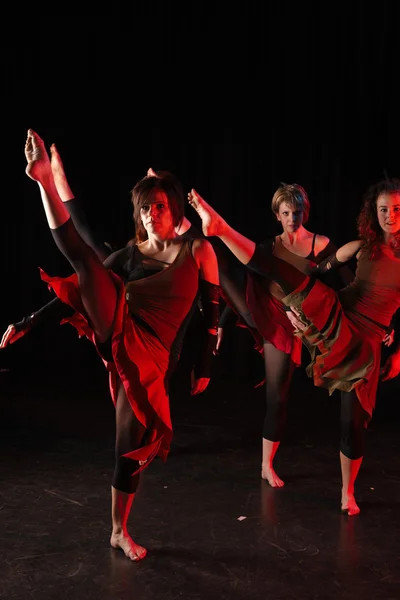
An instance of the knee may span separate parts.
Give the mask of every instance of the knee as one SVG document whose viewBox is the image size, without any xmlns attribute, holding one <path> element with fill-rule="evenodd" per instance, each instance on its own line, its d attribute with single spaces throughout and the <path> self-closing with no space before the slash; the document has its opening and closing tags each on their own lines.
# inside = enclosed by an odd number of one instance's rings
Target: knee
<svg viewBox="0 0 400 600">
<path fill-rule="evenodd" d="M 365 446 L 365 426 L 354 426 L 354 425 L 342 430 L 341 438 L 340 449 L 343 455 L 352 460 L 356 460 L 364 456 Z"/>
<path fill-rule="evenodd" d="M 116 489 L 123 492 L 131 494 L 131 493 L 135 493 L 139 482 L 139 473 L 140 465 L 138 461 L 135 461 L 123 456 L 119 456 L 116 460 L 115 465 L 112 486 Z"/>
</svg>

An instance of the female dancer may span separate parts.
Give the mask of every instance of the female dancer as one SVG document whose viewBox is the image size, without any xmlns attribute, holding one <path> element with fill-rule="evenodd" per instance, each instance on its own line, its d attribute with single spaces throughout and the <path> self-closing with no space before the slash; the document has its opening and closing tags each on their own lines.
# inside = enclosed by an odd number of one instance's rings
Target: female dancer
<svg viewBox="0 0 400 600">
<path fill-rule="evenodd" d="M 90 227 L 80 201 L 76 198 L 68 183 L 62 161 L 56 146 L 52 144 L 50 148 L 51 156 L 51 165 L 58 193 L 69 213 L 75 227 L 82 238 L 95 252 L 102 262 L 109 257 L 112 251 L 110 246 L 98 239 L 95 231 Z M 195 375 L 200 367 L 204 372 L 204 361 L 208 360 L 207 373 L 211 372 L 211 358 L 209 350 L 204 348 L 208 341 L 214 346 L 214 340 L 209 338 L 200 299 L 194 305 L 186 327 L 182 328 L 174 346 L 176 360 L 184 343 L 184 337 L 195 340 L 195 343 L 186 344 L 185 351 L 185 356 L 192 365 L 191 390 L 192 395 L 198 393 L 197 387 L 192 383 L 197 381 Z M 214 250 L 218 259 L 218 267 L 221 289 L 223 298 L 228 301 L 243 318 L 246 324 L 254 334 L 254 325 L 250 319 L 245 299 L 245 291 L 239 284 L 237 280 L 237 266 L 244 270 L 243 265 L 236 260 L 223 245 L 215 245 Z M 71 307 L 56 297 L 41 308 L 31 313 L 18 322 L 9 324 L 0 341 L 0 349 L 4 349 L 10 344 L 14 343 L 42 323 L 47 322 L 61 323 L 68 322 L 74 311 Z M 183 240 L 188 240 L 204 238 L 203 234 L 184 216 L 175 228 L 175 232 Z M 168 180 L 178 196 L 183 198 L 183 189 L 178 179 L 171 173 L 167 171 L 159 171 L 149 168 L 145 177 L 155 177 Z M 129 247 L 135 246 L 138 240 L 136 235 L 127 243 Z M 232 258 L 236 264 L 236 270 L 232 264 Z M 126 249 L 123 256 L 127 253 Z"/>
<path fill-rule="evenodd" d="M 307 370 L 315 385 L 327 388 L 331 394 L 336 389 L 341 390 L 341 434 L 340 457 L 342 477 L 341 509 L 351 516 L 360 512 L 354 496 L 354 485 L 364 456 L 364 432 L 374 410 L 380 367 L 381 342 L 389 327 L 394 314 L 400 305 L 400 180 L 385 180 L 370 188 L 358 219 L 359 239 L 346 244 L 316 268 L 317 272 L 322 273 L 339 266 L 356 256 L 357 268 L 354 282 L 338 293 L 311 275 L 306 275 L 280 258 L 265 252 L 265 248 L 248 239 L 232 228 L 193 189 L 189 195 L 189 202 L 202 218 L 204 234 L 218 236 L 242 263 L 252 270 L 277 282 L 284 292 L 283 303 L 294 311 L 303 324 L 302 339 L 310 350 L 312 361 Z M 390 374 L 394 376 L 400 361 L 392 358 Z"/>
<path fill-rule="evenodd" d="M 172 434 L 168 396 L 168 379 L 175 359 L 174 347 L 179 331 L 183 328 L 200 286 L 203 293 L 203 306 L 210 339 L 215 342 L 218 314 L 218 275 L 215 254 L 207 240 L 182 241 L 175 231 L 183 216 L 183 200 L 170 180 L 148 177 L 137 183 L 132 192 L 136 230 L 141 242 L 112 254 L 103 265 L 97 255 L 79 236 L 60 196 L 60 190 L 67 185 L 63 171 L 60 177 L 51 166 L 43 141 L 34 131 L 29 130 L 26 143 L 27 175 L 38 183 L 48 223 L 57 246 L 70 262 L 76 274 L 67 278 L 51 278 L 42 272 L 42 277 L 63 301 L 71 305 L 76 311 L 70 321 L 81 335 L 86 335 L 94 344 L 110 375 L 110 388 L 116 411 L 116 462 L 112 487 L 112 532 L 110 542 L 113 547 L 122 549 L 128 558 L 135 561 L 145 558 L 146 550 L 134 542 L 127 531 L 127 521 L 137 487 L 139 474 L 157 455 L 165 460 L 169 451 Z M 195 387 L 197 393 L 203 391 L 209 383 L 208 373 L 199 372 Z M 208 351 L 212 355 L 213 344 L 208 343 Z"/>
<path fill-rule="evenodd" d="M 285 483 L 276 473 L 273 462 L 281 441 L 286 419 L 288 394 L 295 366 L 300 366 L 301 362 L 302 343 L 300 337 L 294 334 L 303 326 L 294 313 L 281 302 L 285 295 L 279 284 L 248 270 L 247 277 L 247 304 L 256 328 L 263 338 L 263 350 L 265 366 L 266 394 L 266 413 L 263 427 L 261 476 L 273 487 L 282 487 Z M 299 184 L 281 184 L 274 194 L 271 203 L 272 211 L 283 230 L 282 234 L 263 242 L 263 246 L 276 256 L 305 273 L 332 254 L 337 249 L 328 237 L 310 232 L 303 225 L 309 220 L 310 204 L 306 191 Z M 331 277 L 328 283 L 337 290 L 353 280 L 351 272 L 347 267 L 340 271 L 341 277 Z M 222 328 L 227 311 L 223 311 L 218 328 Z"/>
</svg>

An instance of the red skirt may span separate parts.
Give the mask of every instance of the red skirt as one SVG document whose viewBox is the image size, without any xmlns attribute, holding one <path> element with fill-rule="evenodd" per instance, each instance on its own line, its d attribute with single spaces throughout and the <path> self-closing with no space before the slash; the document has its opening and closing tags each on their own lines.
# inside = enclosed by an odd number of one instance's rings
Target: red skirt
<svg viewBox="0 0 400 600">
<path fill-rule="evenodd" d="M 265 288 L 265 279 L 260 279 L 249 272 L 247 278 L 246 300 L 257 328 L 262 337 L 280 351 L 290 355 L 293 362 L 296 366 L 301 366 L 302 347 L 302 343 L 300 339 L 294 335 L 294 328 L 285 313 L 282 303 L 273 297 Z"/>
<path fill-rule="evenodd" d="M 61 323 L 69 323 L 75 327 L 80 337 L 85 336 L 94 344 L 109 373 L 109 382 L 112 401 L 116 404 L 119 385 L 123 385 L 129 402 L 136 417 L 146 430 L 146 445 L 124 455 L 133 460 L 144 462 L 136 472 L 148 466 L 152 459 L 158 456 L 165 460 L 169 452 L 172 438 L 172 428 L 167 387 L 169 360 L 169 352 L 161 343 L 157 337 L 140 324 L 130 312 L 125 297 L 125 288 L 121 279 L 110 271 L 118 292 L 118 297 L 111 343 L 113 361 L 108 360 L 103 357 L 97 345 L 94 332 L 89 323 L 81 300 L 76 274 L 66 278 L 50 277 L 41 270 L 41 277 L 63 302 L 71 306 L 76 312 Z"/>
<path fill-rule="evenodd" d="M 309 349 L 311 356 L 311 362 L 306 369 L 316 386 L 326 388 L 331 395 L 335 389 L 346 391 L 354 390 L 364 410 L 371 416 L 375 407 L 376 395 L 379 378 L 382 340 L 385 333 L 384 328 L 362 314 L 349 310 L 344 310 L 335 291 L 317 280 L 306 280 L 299 288 L 282 300 L 286 306 L 294 306 L 300 313 L 302 322 L 307 326 L 306 330 L 297 335 Z"/>
</svg>

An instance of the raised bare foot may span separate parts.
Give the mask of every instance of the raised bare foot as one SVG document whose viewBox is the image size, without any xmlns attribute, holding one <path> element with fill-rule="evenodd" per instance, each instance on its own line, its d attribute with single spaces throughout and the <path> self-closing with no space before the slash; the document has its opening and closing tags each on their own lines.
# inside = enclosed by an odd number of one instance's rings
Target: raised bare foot
<svg viewBox="0 0 400 600">
<path fill-rule="evenodd" d="M 347 494 L 343 493 L 342 496 L 341 507 L 341 511 L 349 516 L 353 516 L 358 514 L 360 513 L 360 509 L 357 504 L 353 494 Z"/>
<path fill-rule="evenodd" d="M 272 466 L 268 467 L 262 466 L 261 477 L 269 483 L 271 487 L 282 487 L 285 485 L 283 480 L 281 480 L 275 471 Z"/>
<path fill-rule="evenodd" d="M 202 222 L 202 229 L 205 236 L 218 236 L 223 235 L 224 231 L 227 226 L 226 222 L 222 218 L 193 188 L 188 195 L 188 202 L 197 212 Z"/>
<path fill-rule="evenodd" d="M 74 195 L 69 186 L 66 176 L 63 164 L 59 153 L 57 149 L 55 144 L 52 144 L 50 148 L 51 156 L 51 167 L 57 191 L 62 201 L 65 202 L 70 200 L 74 198 Z"/>
<path fill-rule="evenodd" d="M 131 537 L 127 534 L 122 533 L 112 533 L 110 540 L 111 546 L 115 549 L 121 549 L 128 558 L 133 561 L 138 561 L 144 559 L 148 551 L 143 547 L 135 543 Z"/>
<path fill-rule="evenodd" d="M 51 170 L 50 161 L 43 141 L 38 134 L 29 128 L 25 145 L 25 156 L 28 164 L 25 171 L 28 176 L 35 181 L 42 182 L 51 174 Z"/>
</svg>

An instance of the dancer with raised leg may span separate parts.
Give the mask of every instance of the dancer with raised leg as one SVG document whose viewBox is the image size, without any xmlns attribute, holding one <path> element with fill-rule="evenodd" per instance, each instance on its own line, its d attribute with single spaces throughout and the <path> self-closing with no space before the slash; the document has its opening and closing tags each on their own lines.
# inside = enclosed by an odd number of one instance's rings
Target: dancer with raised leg
<svg viewBox="0 0 400 600">
<path fill-rule="evenodd" d="M 110 374 L 110 388 L 116 411 L 116 459 L 112 488 L 112 532 L 110 542 L 114 548 L 120 548 L 133 562 L 144 558 L 147 550 L 134 542 L 127 530 L 127 522 L 136 491 L 140 474 L 156 456 L 167 459 L 172 435 L 168 394 L 168 380 L 176 359 L 174 346 L 180 332 L 185 325 L 200 286 L 205 316 L 208 324 L 209 340 L 204 350 L 211 357 L 215 342 L 218 318 L 218 277 L 216 257 L 208 240 L 183 241 L 174 231 L 183 218 L 183 199 L 171 181 L 150 177 L 141 180 L 132 191 L 136 229 L 143 241 L 130 248 L 112 254 L 104 265 L 90 246 L 80 237 L 60 196 L 44 143 L 34 131 L 29 130 L 25 147 L 27 161 L 26 174 L 38 183 L 47 221 L 56 244 L 73 267 L 75 274 L 67 278 L 53 278 L 42 272 L 42 276 L 61 299 L 76 311 L 70 321 L 80 334 L 92 341 Z M 205 355 L 204 372 L 198 371 L 194 393 L 199 393 L 208 387 L 209 377 L 205 367 L 210 363 Z"/>
<path fill-rule="evenodd" d="M 204 235 L 218 236 L 241 262 L 253 271 L 278 283 L 285 293 L 284 304 L 292 309 L 303 324 L 302 339 L 310 351 L 312 360 L 307 370 L 315 385 L 326 388 L 332 393 L 336 389 L 341 390 L 341 430 L 340 459 L 342 478 L 341 510 L 351 516 L 361 512 L 354 497 L 354 486 L 364 455 L 365 430 L 374 410 L 380 369 L 381 342 L 390 327 L 392 317 L 400 305 L 400 181 L 392 179 L 380 182 L 368 190 L 358 219 L 359 239 L 342 246 L 315 269 L 314 275 L 336 268 L 356 256 L 357 268 L 354 281 L 338 293 L 321 282 L 313 275 L 306 275 L 236 231 L 193 189 L 189 194 L 189 202 L 201 217 Z M 396 367 L 400 365 L 400 361 L 392 358 L 390 375 L 397 375 Z"/>
</svg>

